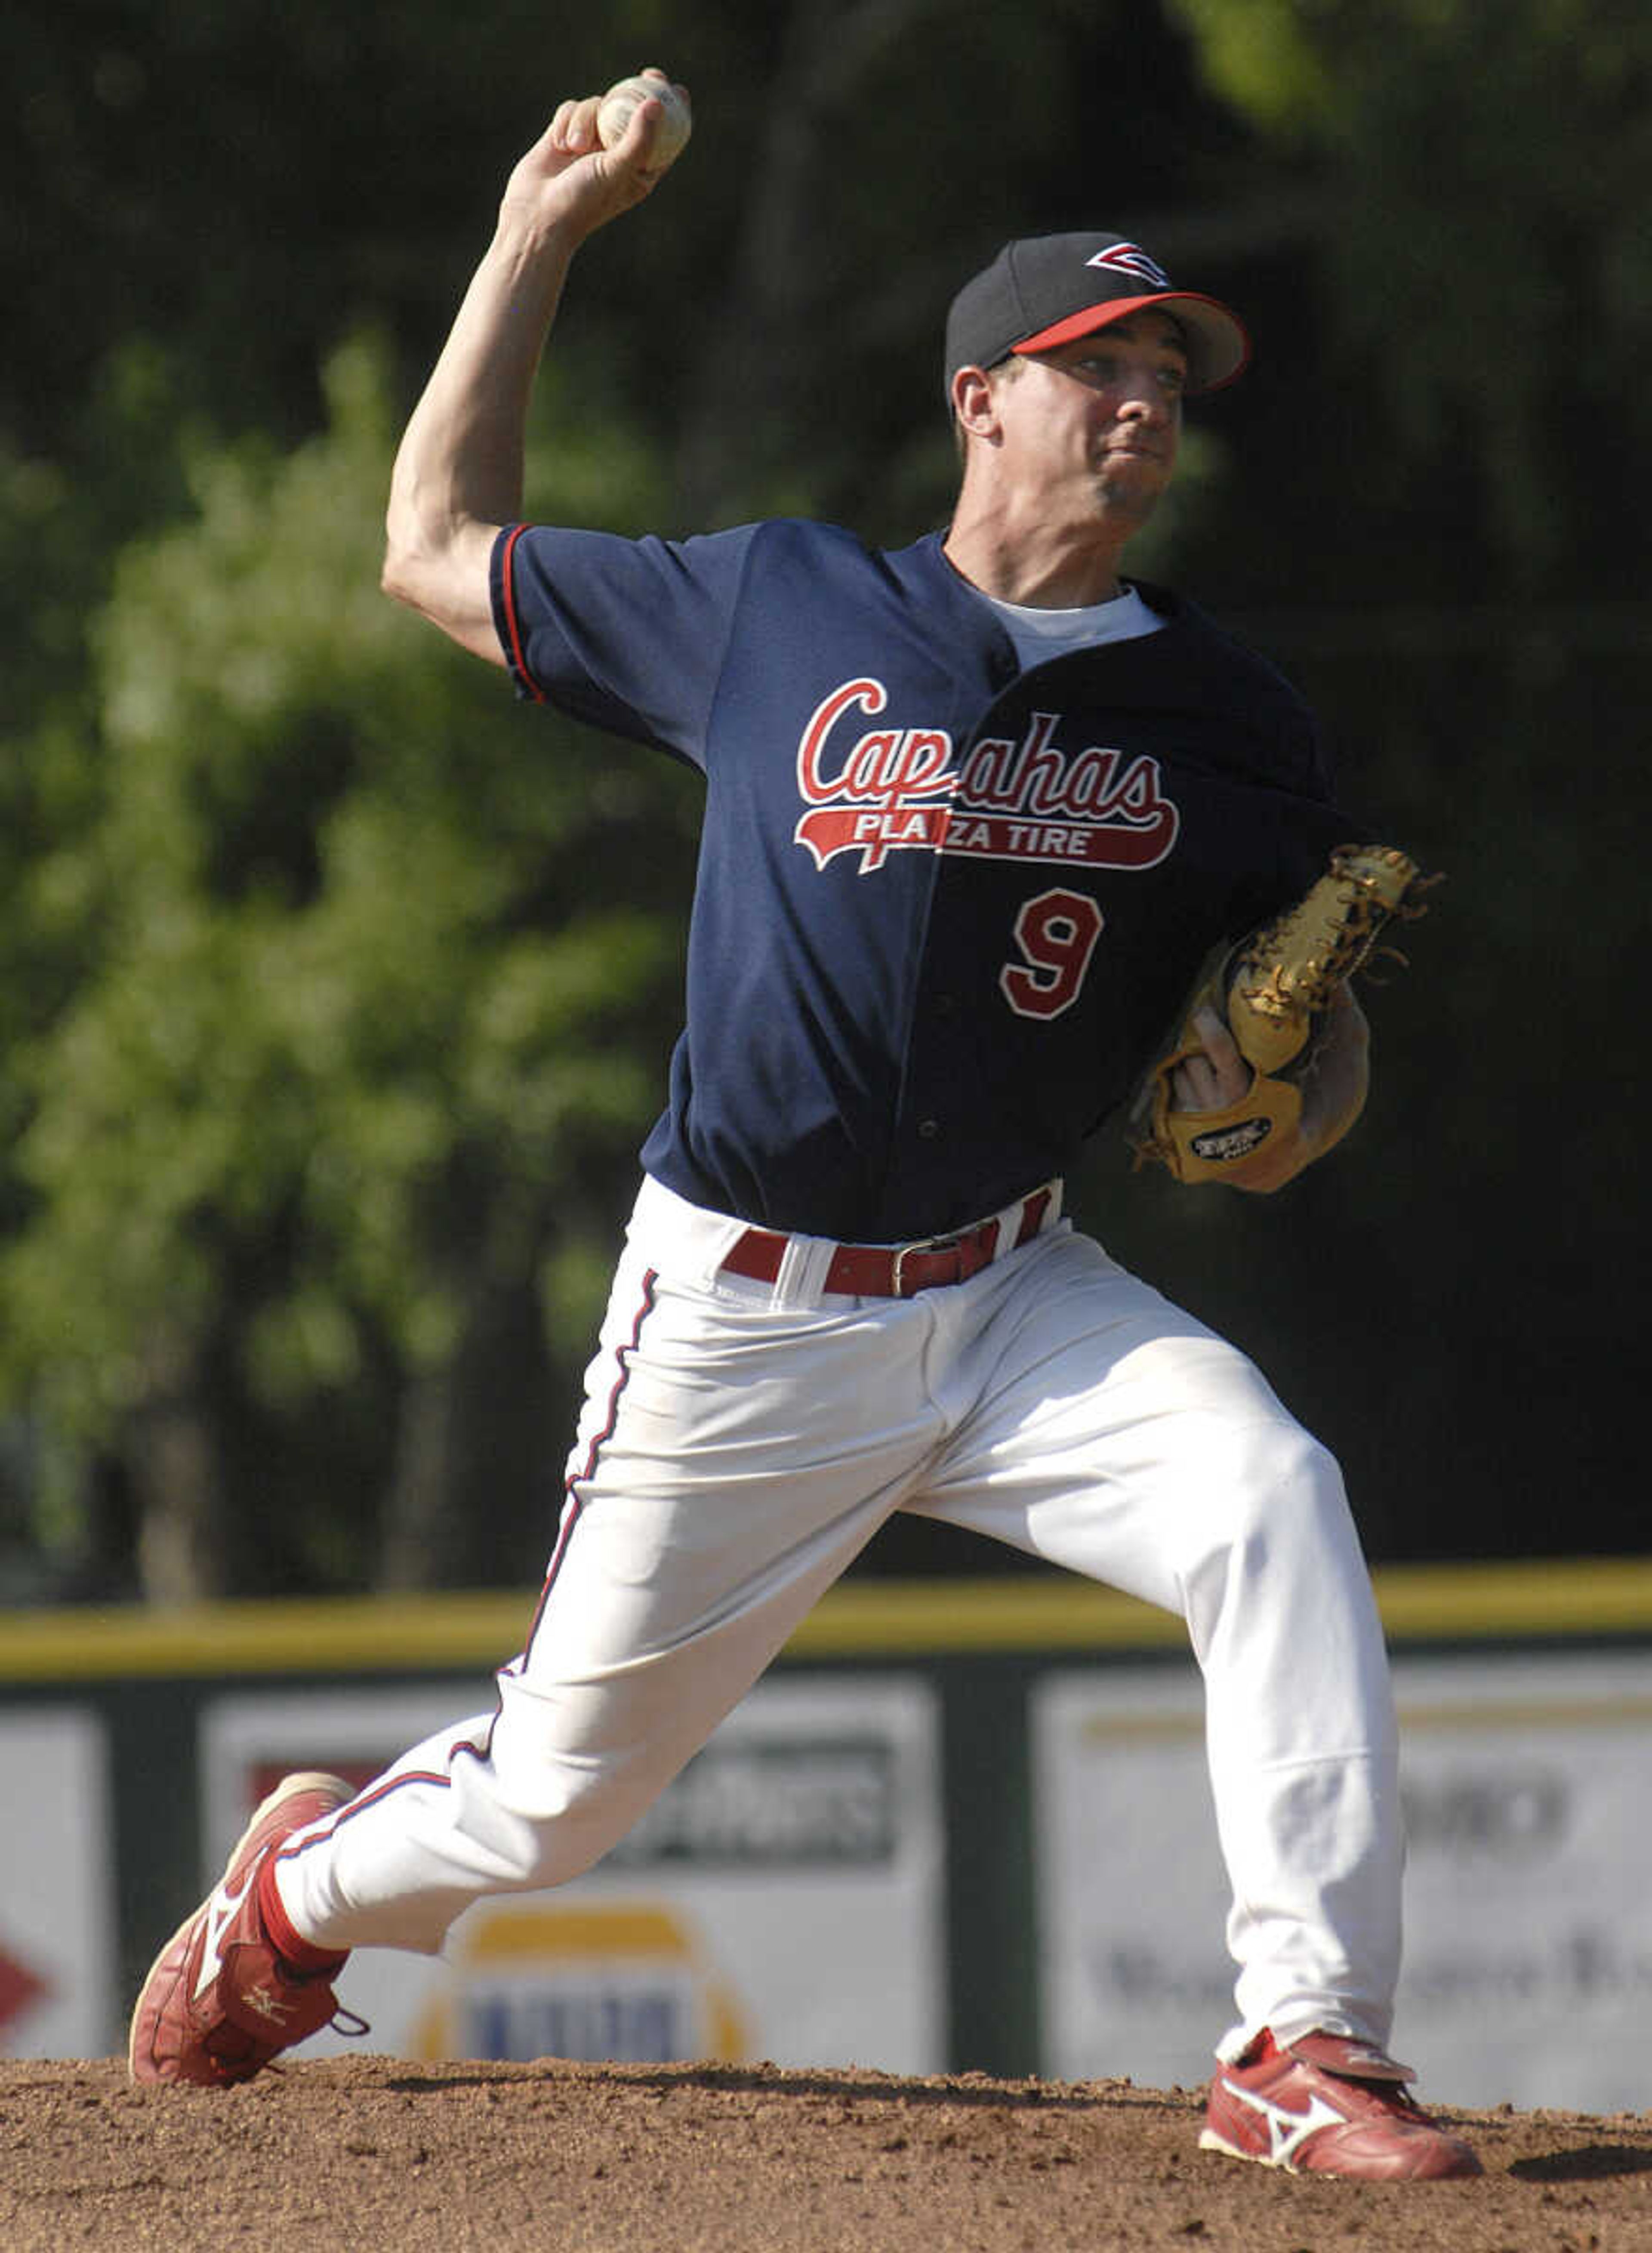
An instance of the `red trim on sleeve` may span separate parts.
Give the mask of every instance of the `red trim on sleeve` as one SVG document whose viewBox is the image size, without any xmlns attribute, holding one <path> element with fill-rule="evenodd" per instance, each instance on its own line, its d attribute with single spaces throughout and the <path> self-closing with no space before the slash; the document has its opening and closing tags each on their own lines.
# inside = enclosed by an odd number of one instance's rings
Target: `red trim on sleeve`
<svg viewBox="0 0 1652 2253">
<path fill-rule="evenodd" d="M 514 596 L 513 562 L 515 546 L 528 526 L 518 524 L 507 534 L 501 562 L 501 593 L 508 639 L 508 650 L 519 678 L 533 701 L 546 702 L 545 693 L 533 679 L 526 659 Z"/>
</svg>

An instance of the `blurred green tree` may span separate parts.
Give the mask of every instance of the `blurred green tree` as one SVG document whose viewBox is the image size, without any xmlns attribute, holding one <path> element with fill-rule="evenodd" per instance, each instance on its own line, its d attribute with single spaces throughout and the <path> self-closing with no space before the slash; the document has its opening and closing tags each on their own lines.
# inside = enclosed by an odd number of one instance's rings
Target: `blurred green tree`
<svg viewBox="0 0 1652 2253">
<path fill-rule="evenodd" d="M 154 1596 L 527 1572 L 547 1537 L 530 1514 L 554 1494 L 560 1432 L 596 1308 L 619 1182 L 661 1070 L 677 982 L 685 813 L 669 778 L 559 722 L 522 727 L 502 676 L 464 660 L 380 596 L 376 585 L 385 468 L 394 441 L 382 352 L 359 339 L 328 366 L 329 429 L 285 457 L 252 440 L 192 452 L 195 519 L 128 549 L 96 635 L 96 701 L 105 755 L 101 802 L 28 871 L 41 911 L 75 917 L 81 966 L 73 994 L 11 1061 L 24 1121 L 15 1159 L 27 1210 L 0 1258 L 6 1378 L 59 1437 L 119 1453 L 136 1495 L 142 1584 Z M 589 416 L 542 484 L 575 511 L 595 497 L 617 519 L 646 512 L 659 475 L 644 452 Z"/>
<path fill-rule="evenodd" d="M 666 762 L 536 714 L 376 594 L 379 522 L 396 427 L 447 326 L 509 165 L 559 94 L 657 59 L 694 89 L 696 139 L 670 186 L 579 265 L 541 394 L 531 503 L 538 513 L 671 533 L 791 506 L 899 541 L 944 517 L 953 475 L 934 363 L 947 294 L 1011 232 L 1113 225 L 1246 310 L 1259 342 L 1252 376 L 1195 416 L 1188 485 L 1140 556 L 1284 660 L 1319 706 L 1353 799 L 1451 878 L 1415 945 L 1426 990 L 1376 1000 L 1379 1084 L 1356 1148 L 1266 1207 L 1161 1196 L 1100 1146 L 1077 1196 L 1117 1248 L 1258 1352 L 1348 1461 L 1382 1555 L 1557 1545 L 1534 1496 L 1587 1488 L 1564 1545 L 1640 1539 L 1627 1423 L 1574 1402 L 1635 1394 L 1645 1358 L 1599 1280 L 1645 1239 L 1629 1086 L 1568 1127 L 1556 1091 L 1594 1085 L 1638 926 L 1650 630 L 1644 580 L 1652 20 L 1621 1 L 1056 0 L 1035 14 L 923 0 L 723 0 L 673 20 L 650 0 L 551 25 L 524 0 L 342 14 L 320 0 L 77 0 L 0 31 L 19 128 L 0 152 L 0 268 L 13 347 L 0 372 L 0 609 L 8 619 L 6 757 L 0 772 L 0 1520 L 121 1594 L 518 1578 L 535 1571 L 588 1336 L 670 1038 L 698 786 Z M 1342 1322 L 1349 1276 L 1382 1319 Z"/>
<path fill-rule="evenodd" d="M 1652 345 L 1652 232 L 1645 218 L 1652 165 L 1652 13 L 1614 0 L 1170 0 L 1195 38 L 1208 86 L 1253 122 L 1279 161 L 1305 166 L 1316 185 L 1315 263 L 1329 297 L 1315 387 L 1348 387 L 1356 412 L 1337 419 L 1349 466 L 1369 463 L 1384 507 L 1376 513 L 1350 494 L 1357 514 L 1388 517 L 1377 568 L 1394 568 L 1393 538 L 1422 523 L 1437 537 L 1412 541 L 1403 562 L 1412 594 L 1537 596 L 1558 585 L 1616 593 L 1620 559 L 1642 548 L 1643 478 L 1652 457 L 1652 394 L 1642 376 Z"/>
</svg>

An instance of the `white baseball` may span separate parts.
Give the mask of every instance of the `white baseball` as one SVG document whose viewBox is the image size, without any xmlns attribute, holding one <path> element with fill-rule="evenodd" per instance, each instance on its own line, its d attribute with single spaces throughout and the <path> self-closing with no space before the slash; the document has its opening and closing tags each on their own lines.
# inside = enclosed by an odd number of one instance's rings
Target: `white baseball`
<svg viewBox="0 0 1652 2253">
<path fill-rule="evenodd" d="M 596 120 L 598 135 L 604 147 L 611 147 L 622 137 L 639 101 L 651 97 L 660 101 L 664 113 L 658 125 L 652 157 L 652 168 L 659 171 L 673 163 L 690 137 L 692 117 L 688 101 L 673 85 L 661 80 L 631 76 L 618 80 L 603 97 Z"/>
</svg>

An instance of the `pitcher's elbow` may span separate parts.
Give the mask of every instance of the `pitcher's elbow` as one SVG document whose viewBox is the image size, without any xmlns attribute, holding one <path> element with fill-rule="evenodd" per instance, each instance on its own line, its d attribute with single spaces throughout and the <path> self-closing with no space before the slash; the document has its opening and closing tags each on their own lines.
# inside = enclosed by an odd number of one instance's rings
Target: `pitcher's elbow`
<svg viewBox="0 0 1652 2253">
<path fill-rule="evenodd" d="M 426 611 L 431 559 L 428 543 L 393 516 L 388 521 L 380 575 L 380 588 L 384 596 L 420 612 Z"/>
<path fill-rule="evenodd" d="M 394 546 L 387 544 L 382 559 L 379 583 L 380 592 L 387 597 L 406 604 L 411 602 L 410 585 L 403 556 Z"/>
</svg>

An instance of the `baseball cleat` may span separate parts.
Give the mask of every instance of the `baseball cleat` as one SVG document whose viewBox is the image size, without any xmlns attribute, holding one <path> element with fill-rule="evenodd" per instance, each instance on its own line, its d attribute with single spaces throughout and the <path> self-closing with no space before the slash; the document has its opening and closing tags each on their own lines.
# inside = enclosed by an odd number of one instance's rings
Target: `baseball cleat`
<svg viewBox="0 0 1652 2253">
<path fill-rule="evenodd" d="M 128 2062 L 132 2078 L 140 2082 L 189 2082 L 218 2087 L 248 2080 L 275 2055 L 327 2026 L 339 2009 L 330 1981 L 345 1959 L 342 1952 L 327 1970 L 301 1973 L 278 1957 L 257 1901 L 259 1871 L 278 1846 L 295 1832 L 345 1806 L 354 1794 L 340 1778 L 316 1771 L 289 1775 L 257 1808 L 212 1894 L 180 1927 L 153 1964 L 139 1992 L 131 2021 Z"/>
<path fill-rule="evenodd" d="M 1405 2086 L 1414 2074 L 1368 2043 L 1319 2031 L 1280 2047 L 1266 2030 L 1234 2064 L 1220 2064 L 1211 2082 L 1201 2147 L 1294 2173 L 1314 2173 L 1363 2180 L 1431 2180 L 1478 2176 L 1483 2170 L 1469 2145 L 1438 2127 L 1408 2096 Z"/>
</svg>

